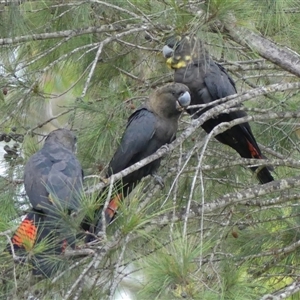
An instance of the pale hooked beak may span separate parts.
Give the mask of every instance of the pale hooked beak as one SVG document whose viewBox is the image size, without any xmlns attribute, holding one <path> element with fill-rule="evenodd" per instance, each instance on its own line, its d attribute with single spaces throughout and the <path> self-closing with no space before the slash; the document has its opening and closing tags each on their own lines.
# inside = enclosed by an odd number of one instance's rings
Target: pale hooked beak
<svg viewBox="0 0 300 300">
<path fill-rule="evenodd" d="M 163 55 L 165 58 L 169 58 L 172 57 L 172 56 L 174 52 L 174 50 L 168 46 L 166 45 L 165 45 L 162 50 L 163 54 Z"/>
<path fill-rule="evenodd" d="M 190 93 L 187 91 L 185 92 L 179 97 L 177 102 L 176 103 L 176 109 L 182 111 L 182 110 L 190 105 L 191 99 Z"/>
</svg>

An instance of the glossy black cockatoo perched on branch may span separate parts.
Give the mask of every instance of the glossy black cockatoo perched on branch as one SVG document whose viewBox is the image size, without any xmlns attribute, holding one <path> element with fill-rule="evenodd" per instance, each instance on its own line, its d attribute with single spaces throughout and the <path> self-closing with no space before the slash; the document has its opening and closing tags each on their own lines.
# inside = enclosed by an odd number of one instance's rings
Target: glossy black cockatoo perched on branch
<svg viewBox="0 0 300 300">
<path fill-rule="evenodd" d="M 76 147 L 76 137 L 72 132 L 66 129 L 58 129 L 50 133 L 47 137 L 41 150 L 30 157 L 25 167 L 24 174 L 24 184 L 26 193 L 32 206 L 32 210 L 27 215 L 20 225 L 11 239 L 15 254 L 19 256 L 32 250 L 34 246 L 42 241 L 46 243 L 45 250 L 32 256 L 33 274 L 42 274 L 48 277 L 52 275 L 55 270 L 55 262 L 51 261 L 49 257 L 54 254 L 57 255 L 62 253 L 67 245 L 75 247 L 75 236 L 68 225 L 68 221 L 66 217 L 73 212 L 77 212 L 80 207 L 80 198 L 82 190 L 83 174 L 81 166 L 75 155 Z"/>
<path fill-rule="evenodd" d="M 163 48 L 163 54 L 169 67 L 174 70 L 174 81 L 188 86 L 191 93 L 191 105 L 199 105 L 207 104 L 215 100 L 237 93 L 234 81 L 227 72 L 226 69 L 212 60 L 199 39 L 194 36 L 175 36 L 169 38 Z M 229 146 L 235 150 L 244 158 L 253 158 L 260 159 L 264 158 L 248 123 L 241 123 L 215 136 L 218 141 Z M 247 116 L 243 109 L 228 113 L 222 113 L 210 119 L 203 124 L 202 128 L 208 133 L 212 131 L 214 127 L 224 122 L 229 122 L 235 119 Z M 252 171 L 257 173 L 257 177 L 261 183 L 266 183 L 274 180 L 267 167 L 251 167 Z M 211 108 L 211 106 L 199 110 L 198 108 L 186 110 L 192 115 L 196 118 Z"/>
<path fill-rule="evenodd" d="M 182 110 L 190 104 L 190 96 L 188 87 L 179 83 L 172 83 L 159 88 L 152 94 L 146 102 L 129 117 L 127 125 L 119 146 L 110 162 L 106 176 L 107 178 L 119 172 L 154 153 L 161 147 L 166 144 L 170 143 L 175 139 L 178 125 L 178 120 Z M 111 200 L 105 212 L 106 222 L 109 223 L 113 218 L 118 207 L 118 203 L 122 198 L 127 196 L 136 186 L 142 178 L 148 175 L 154 175 L 160 164 L 160 158 L 123 177 L 122 183 L 116 183 L 117 189 L 117 193 Z M 90 230 L 98 233 L 101 229 L 101 217 L 98 213 L 98 223 L 95 229 Z"/>
</svg>

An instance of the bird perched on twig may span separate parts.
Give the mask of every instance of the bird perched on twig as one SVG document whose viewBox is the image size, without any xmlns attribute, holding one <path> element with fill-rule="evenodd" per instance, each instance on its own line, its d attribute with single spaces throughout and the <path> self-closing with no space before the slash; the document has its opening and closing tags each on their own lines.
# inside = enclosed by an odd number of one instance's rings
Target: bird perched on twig
<svg viewBox="0 0 300 300">
<path fill-rule="evenodd" d="M 235 84 L 232 78 L 230 77 L 225 68 L 213 61 L 205 49 L 201 41 L 196 36 L 173 36 L 168 39 L 163 49 L 163 55 L 167 60 L 166 62 L 169 67 L 174 70 L 174 81 L 188 86 L 191 93 L 191 105 L 208 104 L 215 100 L 237 93 Z M 261 159 L 265 158 L 262 154 L 260 149 L 255 139 L 249 124 L 246 122 L 234 126 L 216 136 L 217 141 L 229 146 L 235 150 L 244 158 L 252 158 Z M 242 109 L 228 113 L 222 113 L 206 121 L 201 127 L 208 133 L 212 131 L 214 127 L 224 122 L 229 122 L 235 119 L 243 117 L 247 115 Z M 274 180 L 268 168 L 269 167 L 251 167 L 251 171 L 256 172 L 258 178 L 261 183 L 266 183 Z M 209 106 L 202 109 L 196 108 L 187 110 L 187 112 L 197 118 L 213 106 Z"/>
<path fill-rule="evenodd" d="M 166 144 L 170 143 L 175 139 L 178 125 L 178 120 L 182 110 L 190 104 L 190 96 L 188 87 L 179 83 L 172 83 L 159 88 L 152 94 L 146 102 L 129 117 L 128 122 L 119 146 L 110 162 L 106 176 L 107 177 L 119 172 L 154 153 L 161 147 Z M 118 203 L 132 191 L 144 176 L 154 175 L 160 164 L 160 159 L 158 159 L 123 177 L 122 181 L 116 184 L 117 188 L 117 192 L 110 201 L 105 213 L 106 223 L 109 223 L 113 218 L 118 207 Z M 98 221 L 96 227 L 91 226 L 90 232 L 98 233 L 102 226 L 101 217 L 98 212 Z"/>
<path fill-rule="evenodd" d="M 77 211 L 80 207 L 80 195 L 82 191 L 83 172 L 79 162 L 74 154 L 76 149 L 76 137 L 72 132 L 66 129 L 58 129 L 50 133 L 47 137 L 41 150 L 30 157 L 25 167 L 24 174 L 24 184 L 26 193 L 32 206 L 32 210 L 27 215 L 16 231 L 11 240 L 13 248 L 15 254 L 22 257 L 26 253 L 31 251 L 35 245 L 42 242 L 46 243 L 44 250 L 39 253 L 31 255 L 31 262 L 34 267 L 32 272 L 36 275 L 42 274 L 49 277 L 55 272 L 57 265 L 51 256 L 61 254 L 67 245 L 75 247 L 75 236 L 71 231 L 68 225 L 67 215 Z M 8 250 L 12 252 L 11 245 L 8 245 Z"/>
</svg>

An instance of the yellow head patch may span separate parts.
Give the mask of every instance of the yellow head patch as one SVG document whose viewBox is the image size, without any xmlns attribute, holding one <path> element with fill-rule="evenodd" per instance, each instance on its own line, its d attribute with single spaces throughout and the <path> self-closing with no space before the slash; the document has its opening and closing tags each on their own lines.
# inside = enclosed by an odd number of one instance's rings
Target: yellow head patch
<svg viewBox="0 0 300 300">
<path fill-rule="evenodd" d="M 189 56 L 184 56 L 184 58 L 180 57 L 182 56 L 168 58 L 166 62 L 167 66 L 171 69 L 178 69 L 186 67 L 192 60 L 191 56 L 187 55 Z"/>
</svg>

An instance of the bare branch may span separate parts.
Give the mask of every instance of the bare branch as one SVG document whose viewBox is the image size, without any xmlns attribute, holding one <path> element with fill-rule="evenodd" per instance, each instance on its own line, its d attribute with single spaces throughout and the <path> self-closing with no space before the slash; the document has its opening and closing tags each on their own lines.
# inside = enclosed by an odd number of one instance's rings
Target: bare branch
<svg viewBox="0 0 300 300">
<path fill-rule="evenodd" d="M 269 298 L 270 300 L 281 299 L 285 299 L 291 296 L 300 291 L 300 278 L 297 278 L 293 283 L 288 285 L 281 289 L 273 293 L 275 298 Z M 263 298 L 260 300 L 268 300 L 268 298 Z"/>
<path fill-rule="evenodd" d="M 235 41 L 241 45 L 246 47 L 256 52 L 261 56 L 300 78 L 300 56 L 294 52 L 280 46 L 268 39 L 243 27 L 237 25 L 233 25 L 228 23 L 224 25 L 229 34 Z"/>
<path fill-rule="evenodd" d="M 103 26 L 98 26 L 68 30 L 59 31 L 55 32 L 47 33 L 35 34 L 29 35 L 10 38 L 0 38 L 0 45 L 8 45 L 26 42 L 30 41 L 43 40 L 58 38 L 73 37 L 79 36 L 87 34 L 120 31 L 125 29 L 127 30 L 140 28 L 138 29 L 143 30 L 150 30 L 154 28 L 153 26 L 145 26 L 147 25 L 139 26 L 119 26 L 121 25 L 115 27 L 111 25 L 101 25 Z"/>
</svg>

